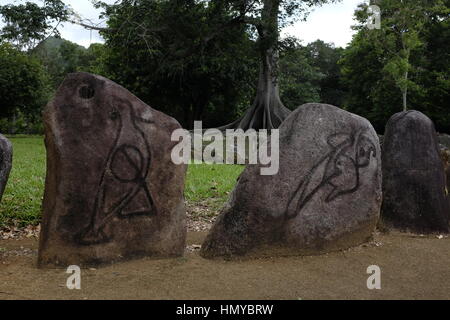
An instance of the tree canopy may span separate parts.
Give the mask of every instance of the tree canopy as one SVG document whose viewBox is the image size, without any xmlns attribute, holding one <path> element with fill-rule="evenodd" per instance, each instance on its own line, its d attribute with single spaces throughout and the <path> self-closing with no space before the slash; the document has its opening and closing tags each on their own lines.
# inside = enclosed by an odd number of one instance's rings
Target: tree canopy
<svg viewBox="0 0 450 320">
<path fill-rule="evenodd" d="M 194 120 L 206 118 L 211 125 L 217 125 L 222 119 L 237 116 L 243 100 L 249 100 L 249 93 L 253 91 L 252 79 L 254 75 L 255 53 L 251 42 L 246 31 L 245 26 L 238 24 L 219 30 L 223 24 L 227 24 L 232 18 L 229 11 L 224 9 L 221 2 L 214 2 L 207 6 L 203 2 L 170 0 L 161 2 L 151 1 L 123 1 L 118 5 L 105 7 L 105 14 L 108 18 L 108 29 L 102 33 L 106 40 L 106 72 L 109 77 L 125 86 L 146 102 L 178 118 L 183 125 L 188 128 L 192 127 Z M 220 31 L 220 37 L 213 34 Z"/>
<path fill-rule="evenodd" d="M 71 11 L 69 7 L 64 4 L 62 0 L 44 0 L 41 6 L 33 2 L 26 2 L 23 4 L 11 4 L 0 7 L 0 15 L 5 24 L 0 33 L 1 38 L 8 41 L 20 49 L 31 49 L 51 35 L 59 35 L 58 30 L 58 26 L 63 22 L 68 20 Z"/>
<path fill-rule="evenodd" d="M 310 8 L 332 1 L 318 0 L 289 1 L 279 0 L 138 0 L 120 0 L 111 5 L 95 0 L 97 7 L 102 8 L 106 26 L 91 25 L 60 0 L 44 0 L 39 4 L 27 1 L 0 6 L 0 16 L 4 23 L 0 33 L 2 56 L 0 77 L 9 89 L 14 82 L 25 90 L 15 93 L 14 88 L 5 90 L 0 117 L 16 118 L 25 113 L 36 119 L 45 101 L 59 85 L 67 73 L 81 71 L 96 73 L 108 77 L 124 86 L 150 105 L 177 118 L 187 128 L 191 128 L 194 120 L 204 120 L 204 127 L 269 129 L 278 127 L 294 108 L 306 102 L 319 102 L 337 105 L 369 119 L 379 132 L 383 132 L 385 124 L 392 114 L 406 108 L 420 110 L 432 118 L 440 131 L 450 131 L 450 114 L 447 106 L 450 91 L 449 68 L 449 0 L 404 0 L 400 1 L 388 0 L 371 1 L 381 8 L 381 29 L 368 28 L 366 24 L 369 19 L 368 4 L 361 4 L 355 12 L 356 22 L 354 40 L 344 49 L 319 40 L 306 45 L 293 38 L 280 39 L 280 29 L 295 21 L 306 18 Z M 106 44 L 92 44 L 88 49 L 58 37 L 58 29 L 62 23 L 76 23 L 88 29 L 100 30 Z M 14 100 L 12 93 L 20 98 Z"/>
<path fill-rule="evenodd" d="M 350 45 L 345 51 L 341 64 L 344 84 L 348 91 L 345 105 L 348 110 L 365 116 L 374 123 L 378 130 L 382 131 L 387 120 L 394 113 L 408 108 L 422 111 L 429 115 L 436 123 L 440 130 L 447 130 L 450 126 L 444 100 L 448 99 L 449 88 L 448 75 L 449 68 L 448 49 L 448 24 L 449 8 L 448 1 L 434 1 L 416 0 L 400 1 L 382 0 L 377 2 L 381 10 L 381 29 L 368 30 L 365 26 L 367 18 L 367 5 L 361 5 L 354 15 L 360 23 L 355 27 L 358 31 Z M 435 44 L 439 42 L 439 50 L 433 50 Z"/>
<path fill-rule="evenodd" d="M 40 111 L 49 98 L 49 79 L 42 65 L 38 60 L 23 53 L 16 49 L 8 43 L 0 43 L 0 118 L 7 118 L 14 122 L 21 114 L 29 118 L 39 117 Z M 15 131 L 7 128 L 2 124 L 3 129 L 10 131 Z M 15 124 L 11 123 L 12 127 Z"/>
</svg>

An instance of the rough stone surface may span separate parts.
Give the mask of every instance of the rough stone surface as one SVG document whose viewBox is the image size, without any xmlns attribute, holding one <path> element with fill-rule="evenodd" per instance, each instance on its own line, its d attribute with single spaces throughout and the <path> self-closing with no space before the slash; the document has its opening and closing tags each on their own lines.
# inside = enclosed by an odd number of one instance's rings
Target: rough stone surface
<svg viewBox="0 0 450 320">
<path fill-rule="evenodd" d="M 343 249 L 360 244 L 370 239 L 378 221 L 381 202 L 381 165 L 379 141 L 375 131 L 367 120 L 333 106 L 320 104 L 307 104 L 300 107 L 290 115 L 280 127 L 280 169 L 277 175 L 269 176 L 260 175 L 261 165 L 249 165 L 241 175 L 228 204 L 222 211 L 202 247 L 201 255 L 205 257 L 261 256 L 307 254 L 314 254 Z"/>
<path fill-rule="evenodd" d="M 1 201 L 9 176 L 12 166 L 12 144 L 7 138 L 0 134 L 0 201 Z"/>
<path fill-rule="evenodd" d="M 450 214 L 449 201 L 446 191 L 444 168 L 440 155 L 435 128 L 431 120 L 423 114 L 417 111 L 408 111 L 395 114 L 388 122 L 385 134 L 382 159 L 383 167 L 383 187 L 384 199 L 382 209 L 382 222 L 386 227 L 399 229 L 405 231 L 420 233 L 449 232 L 449 218 Z"/>
<path fill-rule="evenodd" d="M 446 134 L 439 134 L 438 137 L 439 147 L 442 161 L 444 165 L 444 168 L 446 177 L 447 193 L 450 193 L 450 136 Z M 378 135 L 380 140 L 380 144 L 383 154 L 383 142 L 384 136 L 382 135 Z"/>
<path fill-rule="evenodd" d="M 160 257 L 180 256 L 184 253 L 186 236 L 186 217 L 183 194 L 186 165 L 174 165 L 171 159 L 171 150 L 175 143 L 170 141 L 172 132 L 181 127 L 174 119 L 149 107 L 122 87 L 105 78 L 85 73 L 76 73 L 68 76 L 58 90 L 54 99 L 46 108 L 44 116 L 45 124 L 45 140 L 47 151 L 47 171 L 38 262 L 39 266 L 58 265 L 66 267 L 73 264 L 81 266 L 101 264 L 143 256 Z"/>
</svg>

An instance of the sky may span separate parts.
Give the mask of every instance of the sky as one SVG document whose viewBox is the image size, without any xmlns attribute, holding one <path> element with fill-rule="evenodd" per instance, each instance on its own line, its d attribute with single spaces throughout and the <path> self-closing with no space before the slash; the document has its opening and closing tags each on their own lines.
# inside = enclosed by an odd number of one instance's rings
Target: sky
<svg viewBox="0 0 450 320">
<path fill-rule="evenodd" d="M 307 44 L 318 39 L 328 43 L 333 43 L 338 47 L 345 47 L 352 39 L 354 32 L 351 28 L 351 26 L 356 24 L 356 20 L 353 20 L 353 14 L 359 3 L 368 2 L 364 0 L 344 0 L 339 3 L 327 4 L 320 7 L 315 7 L 308 17 L 306 21 L 300 21 L 291 26 L 287 27 L 282 33 L 282 35 L 290 35 L 295 36 L 303 41 L 303 44 Z"/>
<path fill-rule="evenodd" d="M 344 47 L 351 41 L 353 33 L 351 26 L 355 24 L 353 18 L 353 14 L 358 4 L 366 0 L 343 0 L 339 3 L 329 4 L 314 8 L 310 14 L 306 22 L 300 21 L 282 31 L 282 36 L 290 35 L 295 36 L 300 39 L 306 44 L 314 41 L 320 39 L 328 43 L 333 43 L 337 46 Z M 59 29 L 63 38 L 87 47 L 91 44 L 104 41 L 96 31 L 89 31 L 80 26 L 67 23 Z M 90 0 L 77 0 L 73 1 L 67 0 L 63 1 L 69 5 L 84 18 L 91 20 L 94 24 L 98 24 L 102 25 L 103 21 L 99 19 L 100 10 L 96 10 L 93 6 Z M 0 0 L 0 5 L 26 2 L 18 0 Z M 114 3 L 116 0 L 102 0 L 108 3 Z M 39 0 L 26 0 L 39 3 Z"/>
</svg>

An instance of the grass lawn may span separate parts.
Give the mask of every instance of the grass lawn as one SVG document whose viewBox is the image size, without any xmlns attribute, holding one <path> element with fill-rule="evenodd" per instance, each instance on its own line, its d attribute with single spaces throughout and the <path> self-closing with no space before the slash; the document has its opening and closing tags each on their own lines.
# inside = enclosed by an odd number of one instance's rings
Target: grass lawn
<svg viewBox="0 0 450 320">
<path fill-rule="evenodd" d="M 21 227 L 31 224 L 39 224 L 42 198 L 44 191 L 46 158 L 43 137 L 37 136 L 15 136 L 9 138 L 13 145 L 13 166 L 10 176 L 0 207 L 0 227 L 13 225 Z M 198 204 L 207 205 L 214 211 L 221 207 L 226 200 L 244 166 L 234 165 L 212 165 L 202 164 L 200 165 L 190 165 L 188 171 L 185 192 L 185 196 L 189 205 L 194 206 Z"/>
</svg>

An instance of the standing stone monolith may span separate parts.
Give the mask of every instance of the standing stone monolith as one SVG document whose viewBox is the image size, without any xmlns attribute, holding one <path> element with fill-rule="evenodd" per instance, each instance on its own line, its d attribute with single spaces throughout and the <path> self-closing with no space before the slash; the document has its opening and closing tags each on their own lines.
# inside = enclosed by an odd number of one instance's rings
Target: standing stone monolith
<svg viewBox="0 0 450 320">
<path fill-rule="evenodd" d="M 47 156 L 47 170 L 38 261 L 38 266 L 88 266 L 145 256 L 156 257 L 180 256 L 184 253 L 186 236 L 186 219 L 183 195 L 186 165 L 174 165 L 171 159 L 171 150 L 175 142 L 171 141 L 172 132 L 181 127 L 176 120 L 146 105 L 124 88 L 105 78 L 87 73 L 75 73 L 68 76 L 57 91 L 56 95 L 46 108 L 44 115 Z"/>
<path fill-rule="evenodd" d="M 433 122 L 426 116 L 418 111 L 412 110 L 395 114 L 387 123 L 385 134 L 382 159 L 383 169 L 383 190 L 384 198 L 382 208 L 382 223 L 387 229 L 392 228 L 410 232 L 420 233 L 449 232 L 450 209 L 448 196 L 446 190 L 446 182 L 443 163 L 440 157 L 440 150 L 438 145 L 436 132 Z"/>
<path fill-rule="evenodd" d="M 13 151 L 11 142 L 7 138 L 0 134 L 0 201 L 1 201 L 9 176 L 12 166 L 12 157 Z"/>
<path fill-rule="evenodd" d="M 348 248 L 366 242 L 371 238 L 379 217 L 381 201 L 381 164 L 379 139 L 371 124 L 365 119 L 330 105 L 318 104 L 307 104 L 300 107 L 285 120 L 279 129 L 280 139 L 279 145 L 280 153 L 278 174 L 266 176 L 260 174 L 262 165 L 249 165 L 240 177 L 227 205 L 221 213 L 202 246 L 201 255 L 206 258 L 221 257 L 229 258 L 242 255 L 253 256 L 316 254 Z"/>
</svg>

